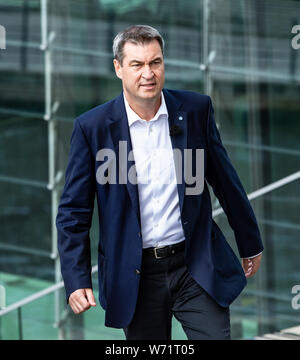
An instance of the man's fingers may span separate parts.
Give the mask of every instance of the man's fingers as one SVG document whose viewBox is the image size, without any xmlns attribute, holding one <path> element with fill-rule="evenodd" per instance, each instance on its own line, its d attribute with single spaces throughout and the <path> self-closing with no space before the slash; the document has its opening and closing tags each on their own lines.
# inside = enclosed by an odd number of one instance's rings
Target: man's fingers
<svg viewBox="0 0 300 360">
<path fill-rule="evenodd" d="M 86 290 L 86 294 L 87 298 L 88 301 L 91 306 L 96 306 L 96 303 L 92 289 L 84 289 Z"/>
<path fill-rule="evenodd" d="M 82 300 L 78 300 L 80 301 L 75 301 L 73 304 L 73 305 L 75 309 L 75 311 L 74 312 L 78 314 L 83 312 L 87 310 L 91 307 L 89 303 L 85 300 L 84 301 Z"/>
<path fill-rule="evenodd" d="M 252 259 L 243 259 L 243 266 L 244 272 L 246 277 L 250 277 L 252 274 L 253 268 L 253 264 L 251 260 Z"/>
<path fill-rule="evenodd" d="M 73 301 L 69 301 L 69 304 L 75 314 L 78 314 L 82 312 L 83 310 L 81 306 L 76 300 L 71 300 Z"/>
<path fill-rule="evenodd" d="M 71 307 L 73 311 L 77 314 L 78 314 L 87 310 L 91 307 L 90 306 L 87 300 L 83 297 L 79 298 L 78 300 L 78 298 L 74 299 L 71 301 L 69 301 Z"/>
<path fill-rule="evenodd" d="M 70 304 L 72 309 L 75 314 L 79 314 L 85 311 L 86 310 L 79 302 L 75 302 L 71 304 Z"/>
</svg>

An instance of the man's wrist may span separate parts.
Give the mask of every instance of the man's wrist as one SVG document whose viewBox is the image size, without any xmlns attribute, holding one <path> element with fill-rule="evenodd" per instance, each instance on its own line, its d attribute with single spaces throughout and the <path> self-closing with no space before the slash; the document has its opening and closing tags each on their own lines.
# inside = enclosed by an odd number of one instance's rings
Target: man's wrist
<svg viewBox="0 0 300 360">
<path fill-rule="evenodd" d="M 262 255 L 262 250 L 261 252 L 257 254 L 250 257 L 244 257 L 241 259 L 249 259 L 254 258 L 260 255 L 261 253 Z"/>
</svg>

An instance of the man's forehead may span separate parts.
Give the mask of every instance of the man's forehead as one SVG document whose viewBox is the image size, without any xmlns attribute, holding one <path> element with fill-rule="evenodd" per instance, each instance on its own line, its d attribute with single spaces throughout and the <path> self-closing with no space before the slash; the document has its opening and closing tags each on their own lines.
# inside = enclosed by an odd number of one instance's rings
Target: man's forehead
<svg viewBox="0 0 300 360">
<path fill-rule="evenodd" d="M 124 58 L 126 57 L 130 60 L 133 58 L 138 60 L 140 58 L 142 61 L 142 57 L 147 53 L 149 56 L 150 54 L 154 57 L 162 57 L 162 53 L 161 48 L 158 41 L 157 40 L 153 40 L 149 42 L 139 43 L 126 42 L 123 49 Z"/>
</svg>

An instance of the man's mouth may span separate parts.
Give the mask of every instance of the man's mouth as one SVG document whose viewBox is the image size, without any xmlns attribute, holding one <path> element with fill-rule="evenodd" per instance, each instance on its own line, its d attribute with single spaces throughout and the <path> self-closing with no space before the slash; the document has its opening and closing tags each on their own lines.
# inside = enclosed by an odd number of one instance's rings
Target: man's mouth
<svg viewBox="0 0 300 360">
<path fill-rule="evenodd" d="M 141 84 L 140 86 L 147 88 L 151 88 L 155 86 L 157 84 L 155 83 L 150 83 L 146 84 Z"/>
</svg>

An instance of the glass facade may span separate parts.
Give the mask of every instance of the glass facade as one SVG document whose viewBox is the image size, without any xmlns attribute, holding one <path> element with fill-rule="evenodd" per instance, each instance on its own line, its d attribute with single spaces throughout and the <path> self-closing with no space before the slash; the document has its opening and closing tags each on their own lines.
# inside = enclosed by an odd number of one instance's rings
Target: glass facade
<svg viewBox="0 0 300 360">
<path fill-rule="evenodd" d="M 6 28 L 6 48 L 0 51 L 0 283 L 6 290 L 6 307 L 60 281 L 59 262 L 57 257 L 55 219 L 59 199 L 64 182 L 64 176 L 74 118 L 85 111 L 118 95 L 121 90 L 121 82 L 115 75 L 112 62 L 112 41 L 118 31 L 132 24 L 148 24 L 157 28 L 165 39 L 166 88 L 193 90 L 211 95 L 214 104 L 216 120 L 225 146 L 248 194 L 253 194 L 252 203 L 258 220 L 265 247 L 261 268 L 255 277 L 248 280 L 248 286 L 231 307 L 232 338 L 252 338 L 256 335 L 299 325 L 299 311 L 292 308 L 292 287 L 299 282 L 300 268 L 297 261 L 299 256 L 300 205 L 299 201 L 300 139 L 300 50 L 292 48 L 292 26 L 300 23 L 300 2 L 284 0 L 126 0 L 47 0 L 0 0 L 0 24 Z M 73 316 L 66 307 L 63 288 L 27 304 L 0 317 L 0 339 L 64 338 L 69 339 L 124 339 L 123 331 L 104 327 L 104 311 L 98 306 L 79 316 Z M 225 233 L 231 246 L 237 251 L 233 234 L 223 213 L 215 215 L 215 219 Z M 96 264 L 98 228 L 95 220 L 91 230 L 93 265 Z M 179 323 L 173 320 L 173 339 L 186 339 Z M 218 202 L 213 198 L 214 210 L 219 208 Z M 270 190 L 264 188 L 272 183 Z M 95 274 L 95 292 L 97 283 Z"/>
</svg>

